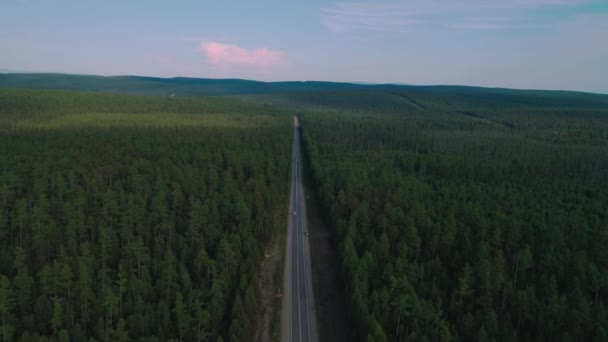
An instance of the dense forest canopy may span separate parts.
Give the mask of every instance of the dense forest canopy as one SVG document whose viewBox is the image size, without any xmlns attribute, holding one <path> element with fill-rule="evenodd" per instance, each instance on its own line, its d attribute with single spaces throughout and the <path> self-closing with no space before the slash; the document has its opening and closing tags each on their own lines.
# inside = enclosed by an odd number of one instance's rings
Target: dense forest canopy
<svg viewBox="0 0 608 342">
<path fill-rule="evenodd" d="M 608 158 L 608 106 L 585 96 L 544 98 L 520 92 L 488 95 L 483 92 L 464 93 L 444 91 L 426 92 L 409 91 L 394 94 L 390 101 L 368 102 L 362 106 L 351 106 L 346 92 L 316 94 L 310 106 L 298 96 L 282 100 L 301 111 L 304 142 L 316 193 L 341 254 L 343 283 L 349 299 L 348 311 L 361 339 L 369 341 L 468 341 L 515 341 L 519 340 L 600 341 L 608 339 Z M 375 98 L 390 98 L 385 92 Z"/>
<path fill-rule="evenodd" d="M 307 90 L 346 89 L 361 88 L 361 85 L 346 83 L 309 81 L 301 82 L 296 81 L 290 82 L 266 82 L 238 79 L 213 79 L 180 77 L 168 78 L 133 76 L 104 76 L 39 73 L 10 73 L 4 74 L 0 72 L 0 87 L 15 88 L 33 88 L 122 93 L 148 95 L 160 95 L 167 96 L 173 94 L 180 96 L 209 96 L 247 94 L 283 93 Z"/>
<path fill-rule="evenodd" d="M 1 340 L 118 341 L 143 340 L 212 340 L 247 341 L 256 329 L 259 297 L 259 267 L 266 246 L 285 222 L 292 132 L 290 115 L 273 109 L 222 98 L 163 98 L 77 93 L 58 91 L 0 90 L 0 308 Z"/>
<path fill-rule="evenodd" d="M 141 96 L 49 90 L 0 89 L 0 319 L 2 340 L 138 340 L 149 341 L 180 340 L 249 341 L 255 332 L 260 306 L 259 272 L 265 249 L 285 226 L 289 184 L 293 112 L 300 116 L 306 164 L 313 182 L 313 192 L 339 251 L 342 280 L 354 335 L 369 341 L 525 340 L 586 341 L 608 339 L 608 146 L 608 96 L 584 93 L 455 87 L 377 86 L 315 82 L 266 83 L 237 80 L 161 79 L 132 77 L 104 78 L 64 75 L 16 75 L 0 77 L 0 87 L 13 85 L 163 95 Z M 186 94 L 240 96 L 192 98 Z M 184 92 L 170 98 L 176 88 Z"/>
</svg>

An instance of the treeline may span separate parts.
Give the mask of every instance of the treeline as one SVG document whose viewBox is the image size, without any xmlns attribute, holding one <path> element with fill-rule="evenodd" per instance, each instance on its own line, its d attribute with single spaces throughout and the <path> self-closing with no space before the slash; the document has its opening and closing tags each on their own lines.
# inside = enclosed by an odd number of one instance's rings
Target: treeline
<svg viewBox="0 0 608 342">
<path fill-rule="evenodd" d="M 343 280 L 349 303 L 348 310 L 358 336 L 367 341 L 546 341 L 602 341 L 608 339 L 608 213 L 608 141 L 605 129 L 608 122 L 608 110 L 574 111 L 529 108 L 521 111 L 499 111 L 469 104 L 465 111 L 413 110 L 393 114 L 361 115 L 306 112 L 302 114 L 303 139 L 316 193 L 341 254 Z"/>
<path fill-rule="evenodd" d="M 204 119 L 210 113 L 239 123 L 238 127 L 225 127 L 206 121 L 207 126 L 151 128 L 132 125 L 110 128 L 72 126 L 53 129 L 4 128 L 0 135 L 0 340 L 42 341 L 49 340 L 150 341 L 187 340 L 238 341 L 248 340 L 255 333 L 259 308 L 259 268 L 264 256 L 264 248 L 284 225 L 288 186 L 292 129 L 289 116 L 259 107 L 230 104 L 230 100 L 206 99 L 187 99 L 188 111 Z M 144 97 L 62 93 L 51 101 L 85 103 L 95 109 L 130 107 L 129 101 L 144 102 Z M 45 112 L 30 111 L 29 108 L 48 108 L 49 93 L 28 92 L 19 95 L 28 98 L 23 112 L 32 120 L 44 122 L 49 115 L 61 117 L 61 106 Z M 267 127 L 255 126 L 245 116 L 267 115 Z M 13 105 L 0 116 L 19 114 L 18 100 L 13 100 Z M 183 104 L 150 98 L 151 102 L 161 101 L 169 109 Z M 250 112 L 233 111 L 234 108 L 250 108 Z M 174 113 L 166 113 L 169 118 L 179 117 Z M 149 114 L 141 112 L 142 120 Z"/>
<path fill-rule="evenodd" d="M 254 105 L 227 97 L 181 97 L 141 96 L 118 94 L 92 93 L 55 90 L 0 89 L 0 119 L 7 123 L 28 120 L 37 122 L 73 114 L 82 115 L 95 113 L 114 114 L 144 114 L 161 113 L 172 117 L 176 114 L 201 114 L 201 119 L 214 114 L 230 114 L 229 118 L 241 122 L 245 117 L 249 123 L 268 115 L 280 115 L 277 111 L 267 106 Z M 271 123 L 276 126 L 276 121 Z"/>
</svg>

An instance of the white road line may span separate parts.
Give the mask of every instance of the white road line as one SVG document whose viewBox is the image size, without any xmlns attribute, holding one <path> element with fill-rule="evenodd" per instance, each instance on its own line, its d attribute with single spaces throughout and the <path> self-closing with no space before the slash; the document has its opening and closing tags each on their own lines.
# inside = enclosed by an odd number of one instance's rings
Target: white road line
<svg viewBox="0 0 608 342">
<path fill-rule="evenodd" d="M 289 324 L 290 328 L 290 340 L 293 340 L 293 310 L 294 309 L 290 310 L 290 320 Z M 295 135 L 294 138 L 294 143 L 293 154 L 294 158 L 293 163 L 293 176 L 295 179 L 295 171 L 296 173 L 295 164 Z M 290 303 L 289 307 L 293 308 L 292 299 L 293 299 L 292 290 L 293 289 L 289 289 L 289 301 L 291 304 Z M 292 236 L 292 240 L 291 240 L 293 243 L 293 223 L 292 226 L 291 232 L 288 232 L 288 236 L 290 233 Z M 293 268 L 291 268 L 292 272 L 292 275 L 290 275 L 291 280 L 293 281 Z M 292 208 L 290 209 L 294 210 L 293 205 L 294 207 L 295 203 L 293 203 L 293 197 L 292 200 Z M 290 261 L 293 259 L 293 253 L 292 253 Z"/>
<path fill-rule="evenodd" d="M 294 216 L 295 220 L 296 236 L 296 274 L 297 293 L 298 315 L 298 328 L 299 336 L 298 341 L 302 341 L 302 322 L 300 302 L 300 271 L 299 273 L 300 260 L 299 262 L 300 256 L 299 249 L 300 249 L 298 225 L 299 221 L 297 215 L 297 210 L 299 209 L 298 200 L 298 169 L 299 165 L 298 161 L 297 146 L 297 141 L 296 146 L 295 152 L 296 152 L 295 158 L 296 174 L 295 172 L 296 177 L 294 178 L 295 182 L 296 189 L 295 194 L 295 205 L 296 215 Z M 297 139 L 297 131 L 295 136 Z"/>
<path fill-rule="evenodd" d="M 287 246 L 293 249 L 290 254 L 291 258 L 290 262 L 285 264 L 291 267 L 288 278 L 290 283 L 289 287 L 289 296 L 284 303 L 284 308 L 290 308 L 289 319 L 289 330 L 286 331 L 287 325 L 282 325 L 285 329 L 282 336 L 284 339 L 288 332 L 288 341 L 292 342 L 296 341 L 301 342 L 305 342 L 316 341 L 311 330 L 311 325 L 314 327 L 315 322 L 311 323 L 311 316 L 314 317 L 314 311 L 311 315 L 312 308 L 310 299 L 312 292 L 311 278 L 309 273 L 311 260 L 307 256 L 306 252 L 310 244 L 310 240 L 304 237 L 306 221 L 303 216 L 305 203 L 302 181 L 300 137 L 296 117 L 295 121 L 293 147 L 293 171 L 292 175 L 293 179 L 292 190 L 293 190 L 292 207 L 290 213 L 293 217 Z M 297 287 L 296 291 L 293 291 L 293 281 Z M 304 319 L 307 325 L 303 327 Z M 306 336 L 305 341 L 302 335 Z M 300 274 L 301 270 L 305 274 Z M 296 298 L 294 304 L 294 294 Z M 295 329 L 293 325 L 298 325 Z M 295 267 L 292 266 L 295 261 Z M 297 314 L 293 312 L 297 310 Z"/>
<path fill-rule="evenodd" d="M 306 321 L 308 334 L 307 335 L 307 340 L 310 341 L 310 320 L 309 313 L 308 290 L 308 281 L 306 263 L 306 258 L 303 259 L 304 279 L 304 295 L 306 311 L 305 314 L 307 317 Z M 297 154 L 298 164 L 298 175 L 300 176 L 300 170 L 301 158 L 299 146 L 299 141 L 298 144 Z M 302 211 L 298 221 L 300 229 L 300 233 L 303 233 L 303 217 L 304 213 L 302 209 Z M 298 200 L 301 201 L 301 182 L 298 176 Z M 303 250 L 305 241 L 303 237 L 301 237 L 302 240 L 301 245 L 302 255 L 305 255 Z M 302 208 L 300 207 L 298 209 Z"/>
</svg>

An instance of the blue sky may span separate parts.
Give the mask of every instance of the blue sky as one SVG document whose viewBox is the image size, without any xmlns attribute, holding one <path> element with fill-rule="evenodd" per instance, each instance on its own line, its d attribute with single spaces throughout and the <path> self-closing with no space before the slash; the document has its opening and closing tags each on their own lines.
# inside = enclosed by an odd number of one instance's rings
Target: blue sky
<svg viewBox="0 0 608 342">
<path fill-rule="evenodd" d="M 0 69 L 114 75 L 179 76 L 268 80 L 317 80 L 425 84 L 459 84 L 502 87 L 581 90 L 608 93 L 608 0 L 486 0 L 274 1 L 163 1 L 1 0 L 0 5 Z"/>
</svg>

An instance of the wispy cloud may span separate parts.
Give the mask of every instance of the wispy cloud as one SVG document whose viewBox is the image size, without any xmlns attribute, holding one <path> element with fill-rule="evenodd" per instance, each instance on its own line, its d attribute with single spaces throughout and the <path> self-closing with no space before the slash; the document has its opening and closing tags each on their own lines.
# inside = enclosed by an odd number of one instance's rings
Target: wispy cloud
<svg viewBox="0 0 608 342">
<path fill-rule="evenodd" d="M 265 48 L 248 49 L 232 44 L 228 44 L 216 42 L 206 42 L 200 44 L 199 51 L 204 53 L 211 64 L 220 65 L 245 65 L 266 66 L 282 64 L 286 64 L 286 56 L 284 52 Z"/>
<path fill-rule="evenodd" d="M 419 26 L 429 26 L 456 29 L 518 29 L 535 28 L 539 26 L 529 22 L 526 12 L 533 9 L 581 5 L 594 0 L 466 0 L 449 2 L 436 0 L 391 0 L 375 2 L 367 1 L 339 2 L 333 6 L 321 8 L 321 22 L 333 32 L 342 33 L 358 31 L 403 32 Z"/>
<path fill-rule="evenodd" d="M 393 2 L 389 3 L 352 2 L 348 3 L 339 3 L 334 6 L 321 9 L 321 20 L 329 29 L 335 32 L 342 33 L 361 30 L 380 31 L 400 31 L 412 25 L 420 23 L 424 12 L 417 9 L 413 6 L 407 6 L 402 3 Z"/>
<path fill-rule="evenodd" d="M 493 30 L 538 29 L 547 28 L 546 25 L 529 21 L 515 16 L 472 16 L 460 18 L 452 22 L 446 23 L 444 25 L 445 27 L 450 29 L 473 30 Z"/>
</svg>

